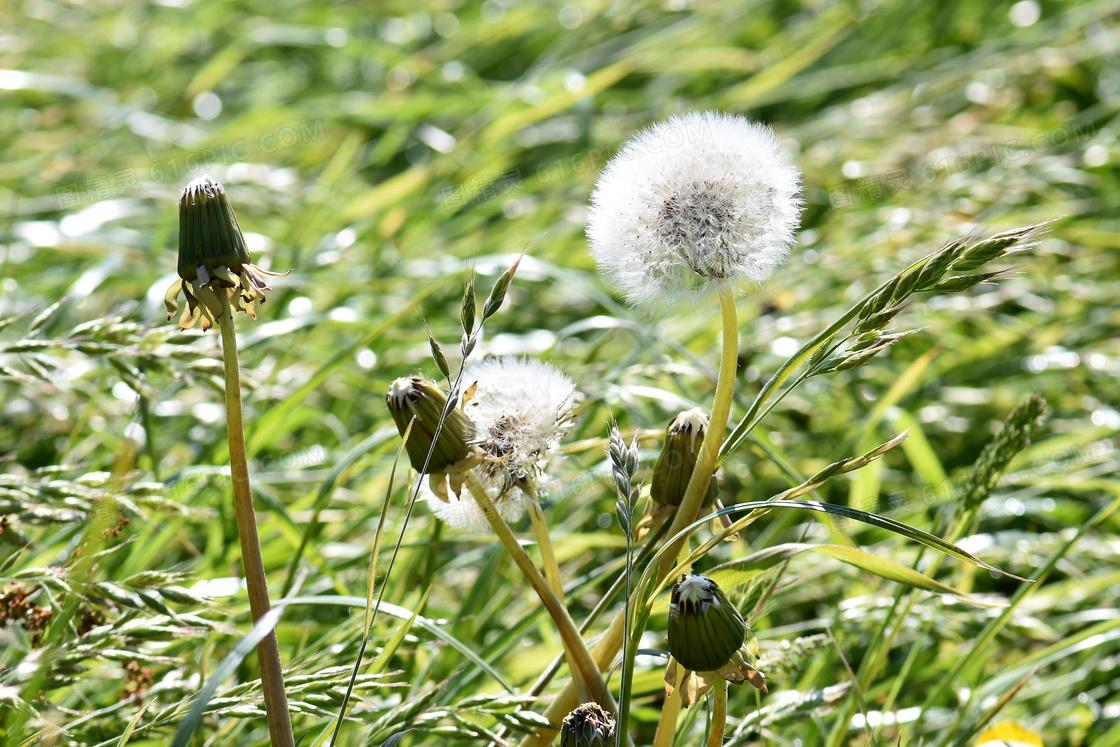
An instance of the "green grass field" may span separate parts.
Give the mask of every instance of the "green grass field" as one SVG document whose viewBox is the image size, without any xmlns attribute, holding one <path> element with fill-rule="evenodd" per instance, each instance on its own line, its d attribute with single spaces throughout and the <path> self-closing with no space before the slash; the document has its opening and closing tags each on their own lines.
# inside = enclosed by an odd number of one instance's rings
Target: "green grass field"
<svg viewBox="0 0 1120 747">
<path fill-rule="evenodd" d="M 737 302 L 740 333 L 733 424 L 790 356 L 870 291 L 953 238 L 1057 220 L 1037 246 L 987 267 L 1009 273 L 965 292 L 916 294 L 888 328 L 916 331 L 863 366 L 811 378 L 782 399 L 720 469 L 723 504 L 766 500 L 909 429 L 909 438 L 866 466 L 823 483 L 802 498 L 877 513 L 945 539 L 1030 584 L 936 553 L 897 533 L 820 513 L 774 510 L 696 561 L 697 573 L 736 559 L 747 569 L 729 594 L 757 635 L 770 693 L 732 686 L 725 744 L 794 747 L 975 745 L 984 729 L 1014 722 L 1028 744 L 1120 746 L 1120 455 L 1120 147 L 1120 3 L 686 0 L 547 3 L 518 0 L 363 3 L 26 1 L 8 4 L 0 25 L 0 745 L 153 745 L 170 743 L 196 701 L 207 709 L 185 745 L 268 744 L 257 657 L 242 640 L 252 627 L 231 497 L 220 336 L 167 323 L 161 296 L 176 274 L 179 190 L 204 172 L 226 185 L 257 265 L 283 271 L 256 322 L 238 314 L 248 452 L 272 603 L 289 598 L 276 629 L 296 738 L 305 747 L 329 743 L 362 642 L 371 553 L 387 493 L 390 500 L 373 593 L 385 592 L 336 744 L 377 746 L 406 729 L 399 745 L 519 744 L 570 676 L 566 665 L 535 699 L 533 684 L 563 650 L 555 627 L 494 535 L 452 533 L 419 502 L 404 526 L 412 481 L 405 459 L 388 489 L 400 438 L 384 400 L 393 379 L 415 373 L 439 380 L 420 311 L 457 371 L 463 282 L 473 274 L 480 298 L 524 250 L 504 307 L 487 324 L 476 354 L 521 354 L 552 362 L 578 385 L 576 416 L 544 507 L 574 621 L 582 623 L 624 568 L 626 544 L 604 448 L 612 415 L 628 438 L 640 432 L 640 480 L 647 484 L 667 423 L 682 409 L 711 406 L 720 354 L 720 315 L 715 305 L 652 315 L 630 308 L 598 274 L 584 235 L 589 193 L 600 170 L 631 133 L 674 113 L 717 108 L 771 124 L 805 175 L 803 226 L 787 266 Z M 662 703 L 667 599 L 656 599 L 633 671 L 629 734 L 635 745 L 652 745 Z M 1037 393 L 1047 401 L 1046 419 L 970 511 L 962 485 L 1015 406 Z M 921 572 L 971 598 L 920 590 L 819 547 L 848 545 Z M 675 744 L 704 745 L 710 710 L 705 699 L 680 716 Z M 593 639 L 624 606 L 619 594 L 588 630 Z M 539 560 L 528 518 L 512 527 Z M 783 546 L 779 560 L 759 565 L 755 553 Z"/>
</svg>

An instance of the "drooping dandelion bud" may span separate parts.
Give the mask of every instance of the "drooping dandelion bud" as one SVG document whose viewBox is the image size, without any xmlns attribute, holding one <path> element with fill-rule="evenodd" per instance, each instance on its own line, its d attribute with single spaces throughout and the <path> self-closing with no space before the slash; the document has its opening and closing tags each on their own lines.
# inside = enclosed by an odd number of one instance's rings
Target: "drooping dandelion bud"
<svg viewBox="0 0 1120 747">
<path fill-rule="evenodd" d="M 262 275 L 280 277 L 286 274 L 269 272 L 252 264 L 250 255 L 227 194 L 221 184 L 205 175 L 193 181 L 182 191 L 179 202 L 179 250 L 177 270 L 180 278 L 168 288 L 165 298 L 169 321 L 178 310 L 178 295 L 182 291 L 188 303 L 179 320 L 180 329 L 190 329 L 201 320 L 204 331 L 217 322 L 222 313 L 221 291 L 229 294 L 233 309 L 245 311 L 256 319 L 256 306 L 265 300 L 264 291 L 270 290 Z"/>
<path fill-rule="evenodd" d="M 411 421 L 415 420 L 405 446 L 412 466 L 419 472 L 425 472 L 425 462 L 428 461 L 426 473 L 439 473 L 466 459 L 473 452 L 470 443 L 474 437 L 475 429 L 470 421 L 459 408 L 454 408 L 444 422 L 430 460 L 428 458 L 439 421 L 447 404 L 447 396 L 431 382 L 419 377 L 405 377 L 394 380 L 386 397 L 388 407 L 402 438 Z"/>
<path fill-rule="evenodd" d="M 681 413 L 672 420 L 667 428 L 665 441 L 653 471 L 650 495 L 655 503 L 665 506 L 679 506 L 683 498 L 692 475 L 708 424 L 707 418 L 699 407 Z M 717 482 L 714 475 L 708 486 L 703 505 L 708 506 L 714 502 L 717 491 Z"/>
<path fill-rule="evenodd" d="M 680 686 L 683 705 L 688 706 L 710 688 L 716 677 L 738 684 L 748 680 L 754 687 L 766 692 L 765 677 L 749 663 L 757 659 L 757 645 L 741 614 L 729 601 L 716 583 L 703 575 L 686 575 L 673 587 L 668 620 L 668 642 L 671 658 L 665 676 L 667 692 Z M 678 686 L 678 673 L 683 675 Z"/>
<path fill-rule="evenodd" d="M 510 522 L 520 519 L 524 513 L 526 497 L 539 498 L 546 494 L 548 470 L 558 452 L 559 442 L 571 423 L 575 387 L 571 380 L 553 367 L 539 361 L 508 356 L 487 359 L 467 369 L 464 380 L 474 386 L 474 395 L 468 397 L 463 409 L 476 428 L 472 444 L 483 456 L 481 463 L 472 468 L 472 473 L 502 516 Z M 489 531 L 490 525 L 468 488 L 452 486 L 454 495 L 446 497 L 438 492 L 425 496 L 435 515 L 454 528 L 467 531 Z"/>
<path fill-rule="evenodd" d="M 568 714 L 563 721 L 560 734 L 560 747 L 609 747 L 615 743 L 615 719 L 598 704 L 593 702 L 581 705 Z"/>
<path fill-rule="evenodd" d="M 736 115 L 708 112 L 672 117 L 633 137 L 606 166 L 593 191 L 587 231 L 592 253 L 602 272 L 624 292 L 631 304 L 658 307 L 680 300 L 697 301 L 725 288 L 737 290 L 766 279 L 785 260 L 801 215 L 800 174 L 769 128 Z"/>
<path fill-rule="evenodd" d="M 716 671 L 731 661 L 732 656 L 743 644 L 746 634 L 746 624 L 740 613 L 728 600 L 716 583 L 701 575 L 688 575 L 675 585 L 672 592 L 668 625 L 669 652 L 686 668 L 700 672 Z"/>
</svg>

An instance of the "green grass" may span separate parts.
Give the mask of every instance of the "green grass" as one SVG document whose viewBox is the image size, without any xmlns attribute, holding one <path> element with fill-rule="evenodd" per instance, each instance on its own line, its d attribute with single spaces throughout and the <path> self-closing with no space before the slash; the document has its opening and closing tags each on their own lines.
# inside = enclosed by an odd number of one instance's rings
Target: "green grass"
<svg viewBox="0 0 1120 747">
<path fill-rule="evenodd" d="M 771 694 L 731 688 L 729 742 L 738 745 L 971 744 L 989 708 L 1041 734 L 1046 745 L 1120 745 L 1120 619 L 1116 599 L 1120 342 L 1120 181 L 1116 167 L 1118 2 L 1042 3 L 1040 21 L 1019 29 L 1006 2 L 759 3 L 578 3 L 578 15 L 559 4 L 387 2 L 368 7 L 294 3 L 27 3 L 4 14 L 0 60 L 0 482 L 0 588 L 17 582 L 52 619 L 0 627 L 0 744 L 113 744 L 166 744 L 205 682 L 251 628 L 229 491 L 217 334 L 182 333 L 165 321 L 161 296 L 175 270 L 178 190 L 203 167 L 228 188 L 259 265 L 285 270 L 257 323 L 239 317 L 248 445 L 273 598 L 292 592 L 277 628 L 298 738 L 320 745 L 334 723 L 361 638 L 369 558 L 399 438 L 382 399 L 392 379 L 416 372 L 436 377 L 418 305 L 455 366 L 463 279 L 473 269 L 482 293 L 527 245 L 507 306 L 488 323 L 480 352 L 540 355 L 576 381 L 582 400 L 546 510 L 577 623 L 619 574 L 625 548 L 604 453 L 609 417 L 643 431 L 641 480 L 652 467 L 666 423 L 684 406 L 711 406 L 720 330 L 714 308 L 651 319 L 625 307 L 596 274 L 583 234 L 588 193 L 606 159 L 632 131 L 674 112 L 718 107 L 772 123 L 806 176 L 801 244 L 783 271 L 739 302 L 741 344 L 734 423 L 786 358 L 872 289 L 949 239 L 981 226 L 991 233 L 1064 215 L 1035 249 L 996 264 L 1011 275 L 966 293 L 917 297 L 892 326 L 921 329 L 863 367 L 811 379 L 783 400 L 721 468 L 724 504 L 766 500 L 841 458 L 863 453 L 909 427 L 910 439 L 864 468 L 822 484 L 809 498 L 881 513 L 947 539 L 962 511 L 959 483 L 1012 408 L 1032 394 L 1045 396 L 1050 414 L 958 539 L 985 562 L 1040 582 L 1031 586 L 934 554 L 883 530 L 842 523 L 859 547 L 990 601 L 1017 600 L 1006 613 L 907 588 L 818 552 L 793 553 L 734 596 L 759 638 Z M 493 537 L 449 534 L 418 505 L 405 534 L 339 744 L 376 744 L 409 727 L 400 744 L 478 744 L 500 729 L 515 741 L 546 705 L 521 696 L 562 649 L 554 629 Z M 250 745 L 268 742 L 253 654 L 220 685 L 193 743 Z M 700 571 L 787 543 L 845 542 L 824 515 L 775 510 L 698 562 Z M 638 656 L 630 726 L 635 745 L 649 744 L 657 721 L 663 664 Z M 406 488 L 398 470 L 380 566 L 383 572 L 404 518 Z M 706 704 L 683 716 L 679 745 L 702 744 Z M 643 647 L 663 648 L 665 609 L 655 605 Z M 857 674 L 870 735 L 845 662 Z"/>
</svg>

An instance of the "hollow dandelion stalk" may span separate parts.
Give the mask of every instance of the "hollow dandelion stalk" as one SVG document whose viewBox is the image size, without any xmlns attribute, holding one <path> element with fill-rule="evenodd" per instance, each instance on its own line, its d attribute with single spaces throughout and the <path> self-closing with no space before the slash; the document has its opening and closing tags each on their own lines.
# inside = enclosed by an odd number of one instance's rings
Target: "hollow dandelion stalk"
<svg viewBox="0 0 1120 747">
<path fill-rule="evenodd" d="M 251 265 L 251 259 L 224 188 L 206 175 L 189 184 L 180 198 L 179 279 L 168 290 L 166 298 L 169 320 L 177 309 L 177 297 L 181 291 L 189 302 L 179 322 L 184 330 L 201 321 L 203 329 L 217 324 L 221 334 L 228 441 L 235 513 L 252 618 L 255 623 L 271 609 L 250 483 L 243 419 L 239 363 L 233 317 L 234 307 L 255 317 L 256 307 L 264 301 L 264 291 L 269 289 L 260 274 L 274 275 Z M 271 630 L 257 646 L 270 740 L 275 747 L 295 747 L 277 638 Z"/>
<path fill-rule="evenodd" d="M 474 474 L 467 472 L 466 483 L 493 530 L 556 624 L 581 701 L 593 701 L 613 712 L 617 707 L 583 638 L 563 603 L 557 597 L 520 544 L 504 519 L 490 499 L 486 489 Z"/>
<path fill-rule="evenodd" d="M 786 258 L 802 211 L 800 174 L 769 128 L 737 116 L 706 112 L 668 120 L 632 138 L 600 176 L 593 193 L 587 231 L 589 245 L 602 273 L 635 305 L 656 308 L 679 302 L 690 303 L 716 296 L 722 315 L 722 351 L 715 395 L 707 428 L 691 475 L 668 533 L 672 537 L 694 523 L 707 495 L 727 426 L 734 389 L 738 348 L 736 294 L 768 277 Z M 603 671 L 612 664 L 626 637 L 624 612 L 616 616 L 593 650 L 597 661 Z M 570 685 L 557 696 L 544 715 L 555 723 L 579 703 Z M 657 572 L 658 584 L 669 575 L 688 536 L 683 536 L 663 553 Z M 524 739 L 522 746 L 548 744 L 556 732 Z M 684 133 L 686 141 L 671 142 L 672 133 Z"/>
</svg>

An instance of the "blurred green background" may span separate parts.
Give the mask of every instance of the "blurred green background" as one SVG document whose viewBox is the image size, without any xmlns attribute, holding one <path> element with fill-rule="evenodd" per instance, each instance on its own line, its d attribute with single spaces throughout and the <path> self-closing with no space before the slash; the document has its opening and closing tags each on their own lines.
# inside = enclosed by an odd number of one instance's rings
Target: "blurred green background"
<svg viewBox="0 0 1120 747">
<path fill-rule="evenodd" d="M 918 299 L 894 325 L 924 328 L 867 367 L 812 381 L 783 402 L 757 438 L 723 468 L 723 501 L 765 499 L 807 473 L 914 428 L 905 446 L 853 479 L 835 480 L 819 495 L 937 530 L 937 508 L 953 501 L 946 481 L 961 475 L 1012 407 L 1032 392 L 1044 395 L 1052 408 L 1044 433 L 985 506 L 983 522 L 965 546 L 994 564 L 1028 576 L 1072 538 L 1076 529 L 1119 495 L 1115 435 L 1120 430 L 1120 2 L 523 2 L 403 3 L 9 1 L 0 21 L 0 580 L 32 584 L 38 605 L 75 604 L 108 627 L 104 643 L 82 649 L 80 627 L 59 634 L 66 666 L 44 665 L 43 701 L 23 686 L 39 667 L 34 632 L 18 625 L 0 629 L 0 732 L 13 744 L 45 728 L 44 740 L 115 745 L 142 703 L 151 702 L 130 743 L 161 744 L 183 713 L 175 710 L 248 628 L 235 531 L 220 467 L 227 459 L 216 334 L 182 333 L 163 319 L 162 295 L 175 271 L 178 190 L 204 172 L 225 183 L 258 265 L 295 272 L 275 282 L 258 322 L 238 318 L 262 534 L 275 595 L 294 583 L 303 602 L 291 605 L 278 629 L 290 676 L 313 676 L 321 689 L 294 695 L 297 728 L 316 745 L 336 709 L 359 639 L 367 562 L 398 439 L 382 398 L 394 377 L 419 372 L 435 377 L 418 307 L 450 356 L 461 332 L 457 326 L 463 279 L 474 271 L 483 289 L 528 246 L 507 306 L 487 329 L 484 353 L 541 355 L 579 385 L 579 417 L 548 510 L 566 578 L 580 579 L 617 559 L 624 540 L 615 523 L 601 440 L 612 412 L 626 430 L 644 429 L 643 453 L 652 460 L 665 425 L 681 408 L 709 404 L 719 328 L 710 308 L 653 319 L 626 308 L 597 275 L 582 232 L 594 177 L 630 133 L 672 113 L 711 108 L 771 123 L 805 174 L 805 211 L 798 246 L 785 269 L 739 305 L 743 321 L 738 414 L 784 359 L 864 293 L 951 237 L 1065 216 L 1000 283 L 960 295 Z M 1079 538 L 991 645 L 921 725 L 914 709 L 967 649 L 990 613 L 922 594 L 847 736 L 866 745 L 870 721 L 880 743 L 952 742 L 957 713 L 975 722 L 1009 684 L 995 678 L 1040 667 L 1000 714 L 1044 735 L 1046 745 L 1120 744 L 1120 614 L 1116 607 L 1116 523 L 1110 516 Z M 341 743 L 377 745 L 405 723 L 467 730 L 439 737 L 415 733 L 405 743 L 479 743 L 460 722 L 497 729 L 504 722 L 463 698 L 502 691 L 494 675 L 523 690 L 560 650 L 548 625 L 514 626 L 536 606 L 490 538 L 448 535 L 416 507 L 386 599 L 433 622 L 415 627 L 382 666 L 392 687 L 361 687 Z M 854 667 L 899 587 L 819 557 L 794 561 L 753 623 L 766 650 L 830 629 Z M 752 693 L 732 691 L 733 744 L 752 744 L 748 721 L 762 719 L 768 745 L 824 745 L 849 677 L 834 647 L 810 643 L 797 668 L 771 670 L 773 709 L 760 716 Z M 104 580 L 121 588 L 158 588 L 144 571 L 181 574 L 182 601 L 145 591 L 132 606 L 78 596 L 48 579 L 65 578 L 99 498 L 106 492 L 134 501 L 128 524 L 108 538 Z M 251 744 L 267 740 L 251 682 L 256 664 L 245 663 L 199 735 L 211 744 Z M 760 523 L 721 559 L 787 540 L 829 541 L 831 528 L 790 514 Z M 637 743 L 649 743 L 661 673 L 655 661 L 639 662 Z M 947 562 L 938 577 L 976 592 L 1012 594 L 1018 585 Z M 874 530 L 855 530 L 854 539 L 876 552 L 911 563 L 915 548 Z M 573 615 L 582 620 L 607 583 L 590 583 L 572 598 Z M 401 620 L 382 616 L 370 651 L 381 650 Z M 405 504 L 398 479 L 389 533 L 395 537 Z M 125 625 L 153 625 L 163 632 L 132 636 Z M 179 621 L 148 602 L 162 597 Z"/>
</svg>

